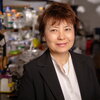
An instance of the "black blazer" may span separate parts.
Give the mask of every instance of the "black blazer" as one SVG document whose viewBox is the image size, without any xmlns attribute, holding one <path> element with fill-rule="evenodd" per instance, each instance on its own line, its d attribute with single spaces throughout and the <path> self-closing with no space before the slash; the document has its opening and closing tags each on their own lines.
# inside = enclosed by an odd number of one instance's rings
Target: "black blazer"
<svg viewBox="0 0 100 100">
<path fill-rule="evenodd" d="M 22 78 L 18 96 L 18 100 L 64 100 L 64 98 L 59 82 L 53 65 L 49 51 L 48 49 L 43 55 L 34 60 L 33 60 L 27 64 L 25 66 L 24 74 Z M 78 82 L 81 94 L 82 100 L 100 100 L 100 88 L 96 78 L 95 72 L 93 66 L 94 68 L 93 63 L 89 57 L 78 54 L 71 52 L 72 59 L 74 66 Z"/>
</svg>

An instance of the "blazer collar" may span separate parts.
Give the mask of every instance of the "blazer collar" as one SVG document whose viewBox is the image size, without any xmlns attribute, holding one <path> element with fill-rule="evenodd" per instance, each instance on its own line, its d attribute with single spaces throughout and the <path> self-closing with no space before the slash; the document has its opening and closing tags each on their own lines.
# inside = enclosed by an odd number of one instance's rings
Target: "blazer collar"
<svg viewBox="0 0 100 100">
<path fill-rule="evenodd" d="M 41 66 L 41 68 L 40 72 L 46 82 L 51 90 L 54 96 L 57 100 L 64 100 L 64 97 L 59 83 L 56 72 L 55 71 L 51 58 L 49 50 L 50 49 L 46 50 L 46 52 L 42 55 L 38 61 L 39 66 Z M 79 85 L 80 90 L 82 98 L 84 97 L 84 82 L 83 77 L 84 79 L 83 74 L 84 76 L 84 71 L 82 71 L 83 69 L 81 68 L 84 68 L 84 64 L 81 60 L 78 55 L 72 52 L 70 52 L 71 54 L 73 63 L 77 78 Z"/>
<path fill-rule="evenodd" d="M 81 95 L 82 99 L 83 100 L 87 100 L 83 97 L 85 97 L 85 84 L 84 83 L 86 82 L 84 78 L 84 66 L 86 66 L 80 55 L 72 52 L 70 52 L 71 54 L 74 67 L 76 74 L 78 82 Z"/>
</svg>

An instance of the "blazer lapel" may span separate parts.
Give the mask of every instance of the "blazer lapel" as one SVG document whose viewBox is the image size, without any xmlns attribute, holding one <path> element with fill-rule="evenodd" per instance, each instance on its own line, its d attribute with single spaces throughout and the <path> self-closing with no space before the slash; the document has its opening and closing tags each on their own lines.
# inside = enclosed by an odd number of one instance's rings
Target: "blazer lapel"
<svg viewBox="0 0 100 100">
<path fill-rule="evenodd" d="M 85 74 L 84 71 L 84 62 L 80 59 L 82 58 L 78 58 L 81 57 L 76 54 L 71 52 L 72 59 L 74 67 L 76 74 L 79 86 L 82 99 L 83 100 L 85 100 L 84 96 L 85 98 L 85 84 L 83 84 L 87 81 L 85 80 L 83 75 Z"/>
<path fill-rule="evenodd" d="M 38 65 L 42 67 L 41 68 L 40 72 L 45 81 L 50 89 L 52 93 L 56 99 L 57 100 L 64 100 L 64 97 L 59 83 L 55 70 L 50 56 L 49 51 L 48 49 L 39 61 L 38 64 L 40 64 Z"/>
</svg>

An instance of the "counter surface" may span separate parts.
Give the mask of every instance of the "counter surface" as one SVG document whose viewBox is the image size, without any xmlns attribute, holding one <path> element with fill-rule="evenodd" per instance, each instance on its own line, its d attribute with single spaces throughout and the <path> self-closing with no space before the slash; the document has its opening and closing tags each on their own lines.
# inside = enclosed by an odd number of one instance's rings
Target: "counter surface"
<svg viewBox="0 0 100 100">
<path fill-rule="evenodd" d="M 17 100 L 16 97 L 10 97 L 10 94 L 4 94 L 0 93 L 0 100 Z"/>
</svg>

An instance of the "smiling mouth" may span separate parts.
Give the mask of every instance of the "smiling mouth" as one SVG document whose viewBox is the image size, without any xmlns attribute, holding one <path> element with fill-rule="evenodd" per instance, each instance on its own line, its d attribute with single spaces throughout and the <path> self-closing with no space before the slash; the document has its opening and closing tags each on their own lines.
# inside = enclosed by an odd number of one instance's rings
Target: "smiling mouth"
<svg viewBox="0 0 100 100">
<path fill-rule="evenodd" d="M 67 43 L 57 43 L 56 45 L 60 47 L 63 47 L 67 45 Z"/>
</svg>

